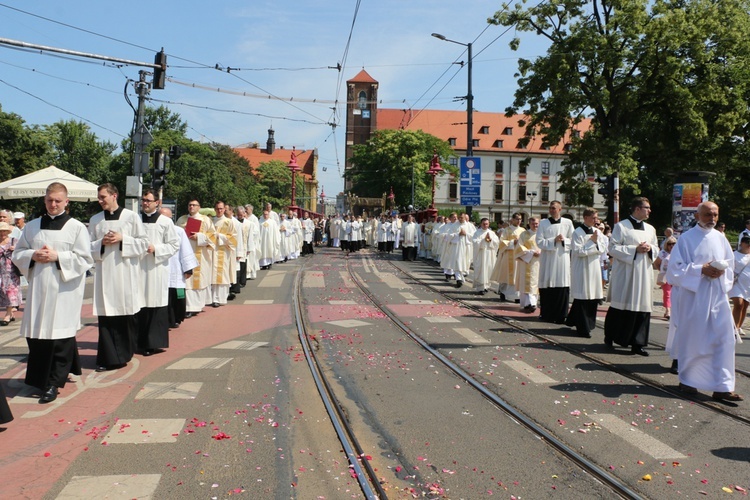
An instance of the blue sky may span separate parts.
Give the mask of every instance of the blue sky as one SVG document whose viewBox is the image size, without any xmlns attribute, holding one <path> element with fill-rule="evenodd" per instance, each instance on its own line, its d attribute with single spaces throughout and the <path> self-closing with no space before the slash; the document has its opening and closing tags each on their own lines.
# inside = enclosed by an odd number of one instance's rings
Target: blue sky
<svg viewBox="0 0 750 500">
<path fill-rule="evenodd" d="M 164 90 L 152 90 L 151 97 L 165 102 L 189 124 L 188 136 L 197 141 L 214 141 L 234 146 L 255 142 L 265 143 L 268 127 L 274 127 L 277 146 L 319 150 L 319 179 L 328 197 L 343 189 L 345 107 L 340 105 L 335 132 L 328 123 L 334 121 L 333 100 L 345 101 L 345 83 L 364 67 L 379 83 L 380 108 L 465 109 L 465 102 L 453 98 L 466 94 L 467 70 L 451 62 L 465 60 L 464 47 L 430 37 L 434 31 L 461 42 L 474 41 L 473 88 L 475 110 L 501 112 L 512 103 L 518 56 L 531 57 L 544 53 L 544 40 L 524 34 L 520 51 L 512 53 L 507 44 L 515 33 L 496 26 L 487 27 L 486 19 L 503 6 L 501 2 L 484 0 L 362 0 L 358 12 L 345 62 L 344 57 L 357 0 L 250 0 L 118 2 L 95 0 L 0 0 L 0 38 L 152 63 L 155 52 L 163 47 L 169 56 L 168 81 Z M 61 120 L 86 120 L 98 137 L 117 143 L 130 132 L 134 114 L 123 96 L 127 81 L 138 79 L 138 66 L 117 67 L 19 50 L 0 45 L 0 101 L 3 111 L 17 113 L 29 124 L 49 124 Z M 288 99 L 292 101 L 236 95 L 243 93 Z M 215 70 L 215 65 L 241 69 L 229 72 Z M 342 74 L 331 68 L 344 62 Z M 135 103 L 132 86 L 127 91 Z"/>
</svg>

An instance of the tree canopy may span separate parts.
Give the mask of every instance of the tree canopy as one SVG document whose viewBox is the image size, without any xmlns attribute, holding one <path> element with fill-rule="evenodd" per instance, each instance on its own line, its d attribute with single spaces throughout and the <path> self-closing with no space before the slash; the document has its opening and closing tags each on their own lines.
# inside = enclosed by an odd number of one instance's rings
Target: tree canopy
<svg viewBox="0 0 750 500">
<path fill-rule="evenodd" d="M 397 206 L 406 207 L 411 204 L 412 182 L 412 172 L 414 181 L 414 206 L 422 209 L 430 206 L 432 178 L 427 174 L 433 154 L 437 153 L 440 159 L 441 167 L 450 173 L 457 173 L 457 169 L 449 164 L 449 157 L 456 156 L 447 142 L 423 131 L 401 130 L 378 130 L 366 144 L 356 145 L 351 160 L 352 167 L 347 174 L 352 183 L 352 192 L 361 197 L 379 197 L 389 193 L 392 188 Z"/>
<path fill-rule="evenodd" d="M 711 197 L 728 208 L 746 204 L 749 193 L 736 183 L 739 168 L 747 164 L 748 103 L 750 90 L 750 0 L 548 0 L 527 8 L 525 0 L 513 7 L 496 12 L 489 22 L 536 33 L 550 42 L 547 53 L 532 60 L 519 58 L 517 75 L 519 87 L 508 113 L 524 112 L 531 116 L 526 129 L 528 136 L 543 134 L 553 143 L 558 141 L 584 117 L 591 117 L 591 129 L 580 138 L 573 138 L 573 146 L 561 177 L 563 192 L 575 193 L 585 187 L 585 177 L 618 172 L 625 197 L 637 193 L 649 196 L 656 210 L 666 220 L 671 207 L 671 173 L 687 170 L 709 170 L 718 174 L 711 187 Z M 520 46 L 517 39 L 509 44 L 514 51 Z"/>
</svg>

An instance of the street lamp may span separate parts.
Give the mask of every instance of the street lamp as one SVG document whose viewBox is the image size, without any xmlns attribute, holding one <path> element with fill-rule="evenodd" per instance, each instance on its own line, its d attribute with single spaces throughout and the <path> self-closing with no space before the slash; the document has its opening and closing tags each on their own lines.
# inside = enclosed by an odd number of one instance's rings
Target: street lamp
<svg viewBox="0 0 750 500">
<path fill-rule="evenodd" d="M 436 176 L 443 171 L 442 167 L 440 166 L 438 156 L 435 151 L 432 158 L 430 163 L 430 167 L 427 173 L 432 176 L 432 194 L 431 203 L 429 211 L 429 217 L 437 217 L 437 211 L 435 207 Z"/>
<path fill-rule="evenodd" d="M 533 191 L 528 193 L 528 197 L 531 199 L 530 206 L 530 217 L 533 217 L 533 202 L 535 197 L 537 196 L 537 192 L 536 192 Z"/>
<path fill-rule="evenodd" d="M 467 102 L 467 141 L 466 156 L 469 157 L 473 156 L 473 105 L 472 82 L 472 42 L 464 43 L 449 39 L 443 35 L 438 33 L 433 33 L 430 35 L 441 40 L 467 47 L 467 60 L 468 86 L 466 98 Z M 467 207 L 467 213 L 471 214 L 472 206 Z"/>
<path fill-rule="evenodd" d="M 298 214 L 298 208 L 296 205 L 296 184 L 295 180 L 297 171 L 298 172 L 302 170 L 297 163 L 296 154 L 295 150 L 293 149 L 290 160 L 287 166 L 291 172 L 292 177 L 291 192 L 291 203 L 288 209 Z"/>
</svg>

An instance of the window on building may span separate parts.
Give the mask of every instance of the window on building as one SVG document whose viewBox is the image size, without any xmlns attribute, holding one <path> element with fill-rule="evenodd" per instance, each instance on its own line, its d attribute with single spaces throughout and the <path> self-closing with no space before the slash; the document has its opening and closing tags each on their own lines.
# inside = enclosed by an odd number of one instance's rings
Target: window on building
<svg viewBox="0 0 750 500">
<path fill-rule="evenodd" d="M 498 139 L 498 140 L 495 141 L 493 147 L 498 148 L 503 148 L 503 140 Z"/>
<path fill-rule="evenodd" d="M 518 174 L 527 174 L 527 167 L 526 163 L 519 163 L 518 169 Z"/>
<path fill-rule="evenodd" d="M 358 108 L 362 110 L 367 109 L 367 96 L 365 91 L 361 91 L 358 96 Z"/>
<path fill-rule="evenodd" d="M 549 144 L 543 143 L 540 148 L 542 150 L 549 150 L 551 149 Z"/>
<path fill-rule="evenodd" d="M 503 130 L 503 135 L 513 135 L 513 128 L 511 127 L 505 127 Z"/>
<path fill-rule="evenodd" d="M 526 185 L 524 184 L 519 184 L 518 189 L 518 200 L 519 202 L 524 201 L 526 201 Z"/>
<path fill-rule="evenodd" d="M 479 139 L 472 139 L 472 146 L 475 147 L 479 147 Z"/>
<path fill-rule="evenodd" d="M 550 162 L 548 161 L 542 161 L 541 164 L 541 174 L 544 175 L 549 175 L 550 173 Z"/>
<path fill-rule="evenodd" d="M 550 190 L 548 185 L 544 185 L 542 186 L 541 187 L 541 196 L 540 201 L 543 202 L 548 202 L 550 201 L 549 197 L 550 193 Z"/>
<path fill-rule="evenodd" d="M 456 182 L 452 182 L 450 183 L 449 184 L 449 199 L 456 199 L 458 196 L 458 185 Z"/>
<path fill-rule="evenodd" d="M 452 146 L 456 146 L 456 138 L 449 138 L 448 141 L 449 145 Z"/>
<path fill-rule="evenodd" d="M 481 134 L 489 134 L 490 127 L 488 126 L 482 126 L 479 132 Z"/>
<path fill-rule="evenodd" d="M 521 140 L 518 140 L 516 148 L 519 149 L 526 149 L 526 142 Z"/>
<path fill-rule="evenodd" d="M 502 174 L 504 169 L 504 160 L 500 159 L 496 160 L 495 161 L 495 173 L 498 174 Z"/>
<path fill-rule="evenodd" d="M 572 144 L 570 143 L 566 143 L 564 146 L 564 151 L 568 152 L 572 150 Z"/>
<path fill-rule="evenodd" d="M 454 167 L 457 167 L 458 165 L 458 158 L 456 157 L 451 157 L 449 160 L 449 164 Z"/>
<path fill-rule="evenodd" d="M 580 138 L 580 131 L 576 129 L 573 129 L 571 132 L 571 136 L 575 138 Z"/>
<path fill-rule="evenodd" d="M 503 187 L 504 187 L 502 183 L 495 183 L 494 188 L 494 200 L 497 201 L 502 201 L 503 199 L 503 194 L 504 190 Z"/>
</svg>

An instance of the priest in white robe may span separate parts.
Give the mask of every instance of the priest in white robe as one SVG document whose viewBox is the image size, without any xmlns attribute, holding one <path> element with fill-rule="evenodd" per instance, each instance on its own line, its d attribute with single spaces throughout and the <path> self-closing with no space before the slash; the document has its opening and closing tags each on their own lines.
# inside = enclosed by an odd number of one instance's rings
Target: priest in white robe
<svg viewBox="0 0 750 500">
<path fill-rule="evenodd" d="M 213 219 L 214 231 L 213 237 L 214 243 L 211 289 L 211 306 L 216 308 L 226 304 L 230 293 L 230 286 L 236 276 L 236 245 L 238 236 L 235 227 L 234 222 L 225 215 L 225 203 L 221 201 L 216 201 L 214 208 L 216 215 Z"/>
<path fill-rule="evenodd" d="M 281 235 L 279 227 L 275 220 L 271 217 L 268 211 L 264 211 L 263 215 L 259 222 L 259 243 L 258 256 L 260 269 L 270 269 L 276 258 L 276 256 L 280 251 L 280 247 Z"/>
<path fill-rule="evenodd" d="M 450 224 L 444 234 L 446 245 L 441 263 L 447 280 L 452 276 L 456 281 L 456 288 L 463 287 L 464 275 L 468 274 L 469 269 L 466 264 L 465 252 L 467 251 L 466 240 L 470 240 L 471 237 L 469 224 L 465 221 L 459 221 L 458 217 L 456 213 L 452 213 L 450 217 Z"/>
<path fill-rule="evenodd" d="M 443 235 L 443 230 L 446 224 L 445 218 L 442 216 L 438 216 L 431 235 L 432 241 L 432 247 L 431 251 L 433 259 L 440 265 L 444 240 Z"/>
<path fill-rule="evenodd" d="M 727 295 L 733 284 L 733 252 L 726 238 L 714 228 L 719 216 L 719 207 L 710 201 L 699 204 L 697 215 L 698 224 L 681 235 L 671 253 L 666 276 L 666 281 L 679 291 L 680 306 L 678 310 L 673 309 L 671 319 L 675 321 L 676 328 L 670 354 L 679 361 L 680 390 L 693 395 L 698 389 L 712 391 L 712 398 L 716 400 L 738 402 L 743 397 L 735 393 L 735 331 Z"/>
<path fill-rule="evenodd" d="M 103 211 L 91 217 L 88 229 L 91 242 L 91 252 L 95 262 L 93 313 L 98 317 L 99 333 L 96 364 L 98 371 L 112 370 L 122 368 L 131 360 L 136 348 L 138 333 L 136 314 L 146 305 L 140 259 L 146 255 L 149 243 L 146 231 L 140 217 L 135 213 L 118 205 L 118 190 L 113 184 L 107 183 L 98 187 L 98 200 Z"/>
<path fill-rule="evenodd" d="M 483 295 L 487 293 L 490 286 L 490 278 L 497 259 L 496 255 L 499 247 L 499 238 L 490 227 L 489 219 L 483 217 L 480 222 L 480 227 L 476 229 L 472 236 L 474 270 L 473 281 L 473 288 L 478 294 Z"/>
<path fill-rule="evenodd" d="M 204 306 L 211 303 L 211 284 L 213 272 L 214 229 L 211 218 L 200 213 L 200 204 L 197 199 L 193 199 L 188 202 L 188 214 L 181 217 L 177 220 L 177 225 L 185 229 L 193 251 L 198 264 L 193 270 L 192 276 L 187 280 L 185 293 L 186 297 L 186 319 L 203 311 Z"/>
<path fill-rule="evenodd" d="M 258 217 L 253 213 L 254 209 L 252 204 L 245 205 L 246 214 L 245 223 L 249 225 L 249 229 L 247 235 L 246 247 L 247 255 L 247 278 L 253 280 L 257 277 L 257 271 L 260 270 L 259 260 L 260 250 L 260 226 Z"/>
<path fill-rule="evenodd" d="M 610 306 L 605 317 L 605 344 L 612 348 L 614 342 L 624 347 L 630 346 L 633 354 L 648 356 L 644 348 L 648 343 L 652 305 L 652 296 L 654 284 L 653 263 L 659 252 L 659 247 L 655 229 L 645 221 L 651 212 L 649 199 L 642 197 L 636 197 L 631 204 L 631 215 L 614 226 L 608 250 L 612 258 L 612 270 L 610 276 Z"/>
<path fill-rule="evenodd" d="M 416 223 L 413 215 L 409 215 L 406 223 L 402 227 L 402 260 L 414 261 L 417 257 L 417 253 L 419 245 L 419 225 Z"/>
<path fill-rule="evenodd" d="M 198 267 L 198 262 L 189 240 L 185 231 L 182 227 L 175 225 L 174 230 L 177 235 L 180 242 L 178 252 L 171 256 L 169 260 L 170 275 L 169 280 L 169 292 L 168 304 L 170 328 L 177 328 L 184 320 L 186 316 L 186 282 L 192 276 L 194 268 Z M 171 209 L 162 207 L 160 213 L 171 220 L 173 216 Z"/>
<path fill-rule="evenodd" d="M 246 280 L 246 253 L 245 248 L 246 240 L 246 236 L 241 218 L 238 214 L 240 213 L 244 214 L 244 208 L 240 205 L 235 208 L 230 205 L 226 205 L 226 211 L 225 215 L 233 222 L 236 236 L 234 248 L 235 252 L 234 260 L 235 264 L 235 273 L 232 277 L 232 280 L 229 291 L 228 300 L 234 300 L 241 291 L 243 284 Z"/>
<path fill-rule="evenodd" d="M 539 274 L 541 250 L 536 243 L 536 237 L 540 222 L 538 218 L 534 217 L 530 217 L 528 221 L 529 229 L 522 233 L 518 240 L 514 254 L 516 259 L 516 275 L 515 279 L 516 285 L 519 295 L 520 305 L 523 312 L 528 313 L 534 313 L 537 308 L 537 298 L 539 291 Z"/>
<path fill-rule="evenodd" d="M 520 236 L 525 230 L 521 225 L 522 217 L 520 213 L 516 212 L 511 217 L 510 225 L 499 233 L 499 253 L 497 261 L 492 273 L 492 281 L 498 282 L 498 291 L 501 301 L 509 300 L 519 302 L 516 288 L 515 275 L 515 267 L 516 263 L 515 252 L 517 242 Z"/>
<path fill-rule="evenodd" d="M 541 250 L 539 282 L 539 288 L 541 304 L 540 318 L 544 321 L 564 325 L 567 315 L 569 303 L 570 281 L 570 252 L 574 228 L 572 223 L 569 219 L 561 217 L 562 207 L 560 201 L 551 201 L 549 208 L 549 218 L 541 220 L 536 238 L 536 244 Z"/>
<path fill-rule="evenodd" d="M 56 400 L 60 388 L 64 388 L 69 374 L 81 375 L 81 365 L 75 336 L 80 326 L 81 310 L 84 293 L 86 273 L 93 265 L 89 235 L 84 225 L 64 212 L 69 202 L 66 186 L 56 182 L 48 185 L 44 199 L 46 214 L 26 224 L 14 250 L 12 260 L 29 282 L 24 313 L 21 323 L 20 334 L 26 338 L 29 350 L 25 383 L 43 391 L 39 403 L 47 403 Z"/>
<path fill-rule="evenodd" d="M 599 301 L 604 298 L 601 276 L 600 257 L 606 250 L 601 240 L 602 236 L 600 231 L 596 227 L 599 221 L 597 211 L 591 207 L 583 210 L 583 224 L 575 229 L 572 240 L 571 261 L 571 291 L 573 302 L 566 320 L 566 326 L 575 327 L 579 336 L 586 338 L 591 338 L 591 331 L 596 327 L 596 317 Z"/>
<path fill-rule="evenodd" d="M 306 211 L 301 222 L 303 231 L 302 255 L 309 255 L 314 254 L 314 248 L 313 243 L 315 232 L 315 224 Z"/>
<path fill-rule="evenodd" d="M 142 207 L 141 217 L 148 239 L 147 254 L 140 260 L 144 282 L 145 306 L 138 312 L 138 349 L 143 355 L 148 356 L 161 352 L 169 346 L 169 283 L 170 275 L 169 258 L 179 251 L 180 242 L 171 219 L 161 214 L 159 210 L 159 195 L 157 190 L 146 188 L 141 197 Z"/>
</svg>

